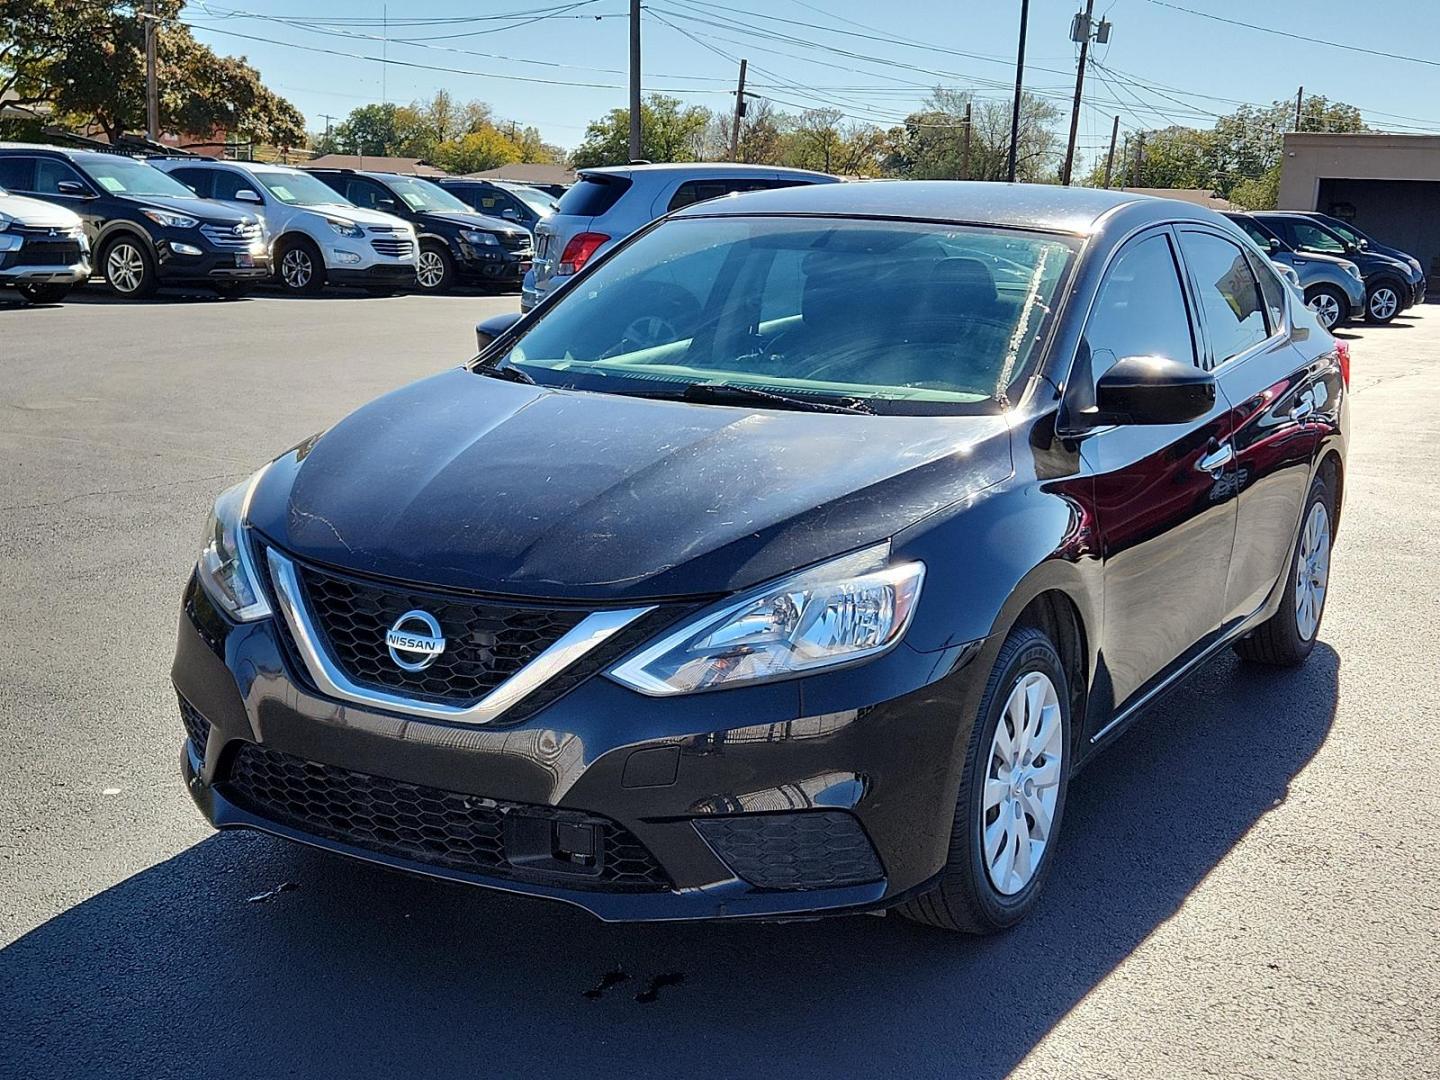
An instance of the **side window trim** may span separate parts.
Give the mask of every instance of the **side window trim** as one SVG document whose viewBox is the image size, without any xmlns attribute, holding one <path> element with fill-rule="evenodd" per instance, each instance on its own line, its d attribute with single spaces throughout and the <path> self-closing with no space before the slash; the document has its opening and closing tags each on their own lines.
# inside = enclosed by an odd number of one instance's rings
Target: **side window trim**
<svg viewBox="0 0 1440 1080">
<path fill-rule="evenodd" d="M 1238 353 L 1221 361 L 1216 362 L 1209 327 L 1204 314 L 1204 305 L 1199 301 L 1198 288 L 1185 257 L 1179 233 L 1190 232 L 1211 236 L 1233 245 L 1244 254 L 1244 250 L 1222 232 L 1211 228 L 1202 223 L 1186 223 L 1182 226 L 1171 226 L 1172 240 L 1181 268 L 1192 321 L 1201 329 L 1201 338 L 1204 342 L 1203 354 L 1197 358 L 1197 365 L 1207 371 L 1214 372 L 1229 368 L 1273 346 L 1281 335 L 1280 331 L 1270 326 L 1268 307 L 1261 296 L 1262 313 L 1267 329 L 1267 337 Z M 1252 274 L 1257 271 L 1251 266 Z"/>
</svg>

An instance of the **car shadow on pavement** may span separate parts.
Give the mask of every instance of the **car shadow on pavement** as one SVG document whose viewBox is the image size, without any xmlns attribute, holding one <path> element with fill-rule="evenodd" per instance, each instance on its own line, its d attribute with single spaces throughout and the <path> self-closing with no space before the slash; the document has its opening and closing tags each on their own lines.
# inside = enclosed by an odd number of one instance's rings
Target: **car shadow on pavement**
<svg viewBox="0 0 1440 1080">
<path fill-rule="evenodd" d="M 984 940 L 944 934 L 890 916 L 838 918 L 784 925 L 713 924 L 606 925 L 576 909 L 406 877 L 250 833 L 216 835 L 62 913 L 0 951 L 0 1060 L 30 1080 L 84 1075 L 223 1077 L 343 1076 L 350 1080 L 448 1075 L 492 1077 L 844 1077 L 865 1075 L 1003 1077 L 1075 1006 L 1167 919 L 1240 840 L 1287 797 L 1290 782 L 1325 742 L 1338 695 L 1339 657 L 1323 643 L 1300 670 L 1266 670 L 1219 658 L 1158 706 L 1076 780 L 1047 894 L 1030 920 L 1006 934 Z M 1232 912 L 1237 931 L 1250 912 Z"/>
</svg>

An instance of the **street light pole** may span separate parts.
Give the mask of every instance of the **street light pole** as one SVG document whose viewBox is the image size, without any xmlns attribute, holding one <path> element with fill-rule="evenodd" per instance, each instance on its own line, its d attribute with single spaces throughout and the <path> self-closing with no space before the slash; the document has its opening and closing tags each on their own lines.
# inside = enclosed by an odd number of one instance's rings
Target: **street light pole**
<svg viewBox="0 0 1440 1080">
<path fill-rule="evenodd" d="M 641 33 L 640 28 L 641 6 L 640 0 L 630 0 L 630 60 L 629 83 L 629 157 L 632 161 L 640 159 L 642 154 L 641 107 Z"/>
<path fill-rule="evenodd" d="M 1015 182 L 1017 173 L 1017 162 L 1018 142 L 1023 86 L 1023 72 L 1026 37 L 1028 25 L 1029 0 L 1022 0 L 1017 60 L 1015 91 L 1012 114 L 1011 134 L 1007 166 L 1007 178 L 1009 182 Z"/>
</svg>

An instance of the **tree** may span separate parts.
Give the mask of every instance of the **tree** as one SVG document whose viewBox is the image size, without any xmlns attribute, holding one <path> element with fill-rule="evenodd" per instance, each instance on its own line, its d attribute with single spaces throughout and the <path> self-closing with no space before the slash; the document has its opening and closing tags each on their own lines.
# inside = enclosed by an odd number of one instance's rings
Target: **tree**
<svg viewBox="0 0 1440 1080">
<path fill-rule="evenodd" d="M 1241 182 L 1260 178 L 1281 162 L 1284 132 L 1294 130 L 1294 102 L 1281 100 L 1265 108 L 1247 105 L 1216 121 L 1213 134 L 1216 150 L 1217 179 L 1216 190 L 1225 197 Z M 1358 109 L 1342 102 L 1333 102 L 1321 95 L 1312 95 L 1302 100 L 1299 130 L 1310 132 L 1360 132 L 1368 129 Z"/>
<path fill-rule="evenodd" d="M 969 92 L 936 88 L 922 109 L 910 114 L 891 140 L 889 171 L 916 179 L 961 178 L 999 180 L 1007 179 L 1012 105 L 1007 101 L 977 98 Z M 1024 182 L 1053 181 L 1059 161 L 1060 141 L 1053 127 L 1062 117 L 1061 110 L 1047 100 L 1026 93 L 1022 94 L 1017 155 L 1017 179 Z M 972 111 L 968 178 L 964 166 L 964 116 L 967 103 Z"/>
<path fill-rule="evenodd" d="M 436 144 L 428 159 L 433 164 L 451 173 L 464 174 L 482 171 L 523 160 L 524 156 L 520 146 L 494 127 L 487 126 L 480 130 L 469 132 L 459 137 Z"/>
<path fill-rule="evenodd" d="M 127 5 L 111 0 L 82 4 L 57 0 L 0 0 L 0 91 L 10 90 L 20 104 L 49 105 L 57 113 L 95 124 L 112 140 L 145 128 L 144 21 Z M 161 128 L 174 134 L 204 136 L 221 133 L 289 147 L 304 140 L 304 117 L 287 101 L 268 90 L 243 58 L 221 56 L 193 38 L 188 27 L 175 22 L 183 0 L 157 0 L 157 13 L 163 20 L 156 38 Z"/>
<path fill-rule="evenodd" d="M 1275 165 L 1258 178 L 1242 181 L 1234 186 L 1228 196 L 1231 201 L 1248 211 L 1272 209 L 1277 208 L 1280 171 L 1280 165 Z"/>
<path fill-rule="evenodd" d="M 709 110 L 698 106 L 683 106 L 678 99 L 652 93 L 641 104 L 641 157 L 652 162 L 670 162 L 696 159 L 701 156 L 706 129 L 711 117 Z M 605 116 L 588 124 L 583 143 L 572 153 L 571 162 L 577 168 L 624 164 L 629 160 L 629 109 L 613 109 Z"/>
<path fill-rule="evenodd" d="M 418 107 L 385 103 L 367 105 L 354 109 L 335 128 L 331 139 L 335 152 L 380 156 L 401 156 L 425 158 L 436 143 Z"/>
<path fill-rule="evenodd" d="M 1213 132 L 1176 125 L 1167 128 L 1146 132 L 1138 186 L 1165 188 L 1195 188 L 1210 191 L 1215 189 L 1217 170 L 1217 148 Z M 1112 176 L 1112 185 L 1124 184 L 1128 173 L 1135 156 L 1127 141 L 1124 151 L 1118 154 Z M 1088 186 L 1099 187 L 1104 185 L 1104 163 L 1102 159 L 1093 166 L 1086 180 Z"/>
</svg>

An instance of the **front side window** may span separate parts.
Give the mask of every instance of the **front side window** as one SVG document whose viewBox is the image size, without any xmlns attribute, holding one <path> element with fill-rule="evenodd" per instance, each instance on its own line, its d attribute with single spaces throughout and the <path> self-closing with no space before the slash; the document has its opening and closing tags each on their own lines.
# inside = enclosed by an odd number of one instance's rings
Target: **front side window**
<svg viewBox="0 0 1440 1080">
<path fill-rule="evenodd" d="M 118 156 L 98 156 L 84 160 L 83 167 L 93 181 L 107 194 L 185 198 L 196 198 L 194 192 L 166 173 L 145 163 Z"/>
<path fill-rule="evenodd" d="M 636 240 L 571 287 L 504 358 L 543 384 L 610 392 L 681 398 L 695 383 L 756 390 L 816 400 L 859 401 L 878 412 L 990 411 L 1003 391 L 1034 368 L 1078 241 L 1049 234 L 954 225 L 805 218 L 718 217 L 672 220 Z"/>
<path fill-rule="evenodd" d="M 1274 234 L 1263 226 L 1249 219 L 1232 219 L 1241 230 L 1264 251 L 1268 251 Z"/>
<path fill-rule="evenodd" d="M 1236 244 L 1212 234 L 1187 231 L 1181 233 L 1181 247 L 1203 311 L 1214 363 L 1219 364 L 1261 342 L 1269 336 L 1264 303 L 1257 279 L 1244 253 Z"/>
<path fill-rule="evenodd" d="M 59 186 L 61 182 L 84 184 L 79 174 L 64 161 L 47 158 L 37 159 L 34 191 L 39 194 L 55 195 L 62 194 Z"/>
<path fill-rule="evenodd" d="M 202 197 L 206 197 L 207 192 L 211 189 L 213 170 L 200 168 L 180 168 L 170 170 L 169 175 L 190 188 L 193 192 Z"/>
<path fill-rule="evenodd" d="M 1095 380 L 1121 359 L 1136 356 L 1160 356 L 1182 362 L 1195 363 L 1195 352 L 1188 311 L 1170 239 L 1161 232 L 1140 238 L 1126 246 L 1112 263 L 1097 294 L 1084 335 L 1084 346 L 1089 352 L 1090 373 Z"/>
<path fill-rule="evenodd" d="M 1296 238 L 1296 245 L 1302 249 L 1329 254 L 1343 255 L 1347 253 L 1346 245 L 1337 237 L 1327 230 L 1313 224 L 1302 222 L 1293 222 L 1291 227 Z"/>
<path fill-rule="evenodd" d="M 213 197 L 220 200 L 237 201 L 237 194 L 243 190 L 255 192 L 259 184 L 254 178 L 244 173 L 230 169 L 213 170 Z"/>
</svg>

